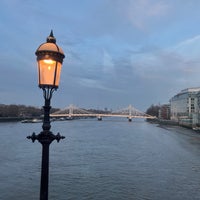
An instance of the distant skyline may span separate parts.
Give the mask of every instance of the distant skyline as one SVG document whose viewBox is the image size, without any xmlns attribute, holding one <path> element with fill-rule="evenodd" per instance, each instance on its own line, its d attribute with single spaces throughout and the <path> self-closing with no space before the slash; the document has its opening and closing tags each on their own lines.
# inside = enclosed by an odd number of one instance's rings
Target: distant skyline
<svg viewBox="0 0 200 200">
<path fill-rule="evenodd" d="M 144 111 L 152 104 L 161 104 L 168 103 L 170 98 L 185 88 L 200 87 L 200 5 L 200 1 L 194 0 L 187 1 L 183 0 L 60 0 L 56 1 L 48 0 L 33 1 L 29 0 L 0 0 L 0 36 L 1 40 L 0 51 L 0 103 L 7 104 L 22 104 L 42 107 L 44 102 L 42 92 L 37 85 L 37 66 L 35 52 L 38 46 L 44 42 L 52 29 L 57 40 L 57 44 L 62 48 L 66 56 L 64 60 L 59 89 L 53 94 L 52 107 L 63 108 L 71 104 L 81 107 L 99 109 L 116 109 L 126 107 L 131 104 L 136 108 Z"/>
</svg>

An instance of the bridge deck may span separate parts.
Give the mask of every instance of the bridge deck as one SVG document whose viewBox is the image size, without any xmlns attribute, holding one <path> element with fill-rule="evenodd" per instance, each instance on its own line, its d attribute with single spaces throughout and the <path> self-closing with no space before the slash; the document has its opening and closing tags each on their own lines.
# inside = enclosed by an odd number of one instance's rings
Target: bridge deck
<svg viewBox="0 0 200 200">
<path fill-rule="evenodd" d="M 55 118 L 60 117 L 118 117 L 133 118 L 139 118 L 150 119 L 154 119 L 157 117 L 145 115 L 142 116 L 136 115 L 118 114 L 94 114 L 96 113 L 92 114 L 94 113 L 88 114 L 76 114 L 72 113 L 74 114 L 51 114 L 50 117 L 57 117 Z"/>
</svg>

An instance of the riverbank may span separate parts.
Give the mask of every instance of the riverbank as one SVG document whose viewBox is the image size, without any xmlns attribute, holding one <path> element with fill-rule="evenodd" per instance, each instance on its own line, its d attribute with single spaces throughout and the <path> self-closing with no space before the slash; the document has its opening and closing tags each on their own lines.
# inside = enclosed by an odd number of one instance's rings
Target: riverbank
<svg viewBox="0 0 200 200">
<path fill-rule="evenodd" d="M 0 122 L 17 122 L 22 120 L 25 118 L 19 117 L 0 117 Z"/>
<path fill-rule="evenodd" d="M 25 117 L 27 118 L 21 117 L 0 117 L 0 122 L 19 122 L 25 120 L 32 120 L 36 118 L 29 118 Z"/>
<path fill-rule="evenodd" d="M 159 124 L 168 125 L 179 126 L 180 124 L 178 122 L 170 120 L 166 120 L 156 119 L 147 119 L 147 122 L 151 123 L 155 123 Z"/>
<path fill-rule="evenodd" d="M 184 141 L 188 141 L 186 142 L 189 143 L 197 147 L 198 149 L 198 151 L 197 151 L 194 149 L 193 148 L 195 154 L 198 155 L 199 155 L 200 139 L 200 132 L 193 129 L 182 126 L 174 126 L 162 125 L 158 125 L 158 127 L 163 129 L 169 131 L 168 134 L 172 134 L 174 138 L 178 139 L 180 141 L 179 145 L 180 144 L 182 145 L 184 149 L 187 149 L 187 146 Z"/>
<path fill-rule="evenodd" d="M 199 127 L 196 127 L 194 128 L 191 123 L 182 123 L 170 120 L 153 119 L 152 119 L 148 120 L 146 120 L 150 123 L 155 123 L 161 125 L 177 126 L 186 128 L 191 129 L 198 132 L 200 131 Z"/>
</svg>

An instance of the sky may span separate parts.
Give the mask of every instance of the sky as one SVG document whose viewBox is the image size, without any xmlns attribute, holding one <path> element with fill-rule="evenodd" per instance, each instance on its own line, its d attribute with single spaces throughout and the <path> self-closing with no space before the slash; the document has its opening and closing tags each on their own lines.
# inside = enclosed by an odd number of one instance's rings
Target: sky
<svg viewBox="0 0 200 200">
<path fill-rule="evenodd" d="M 52 29 L 57 43 L 63 50 L 66 56 L 63 63 L 60 84 L 58 90 L 54 92 L 51 103 L 52 107 L 64 108 L 72 104 L 84 108 L 105 109 L 120 109 L 131 105 L 140 110 L 144 111 L 152 105 L 169 103 L 169 99 L 185 88 L 200 87 L 200 0 L 194 0 L 78 0 L 0 0 L 0 7 L 0 104 L 21 104 L 41 107 L 44 103 L 42 92 L 38 87 L 37 66 L 35 52 L 39 45 L 45 42 Z"/>
</svg>

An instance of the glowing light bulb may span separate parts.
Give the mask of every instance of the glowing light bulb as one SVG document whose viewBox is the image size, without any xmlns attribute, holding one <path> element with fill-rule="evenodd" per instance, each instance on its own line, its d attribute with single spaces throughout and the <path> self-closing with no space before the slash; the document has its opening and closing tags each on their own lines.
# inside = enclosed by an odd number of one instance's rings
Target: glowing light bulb
<svg viewBox="0 0 200 200">
<path fill-rule="evenodd" d="M 54 64 L 52 63 L 56 62 L 50 59 L 46 59 L 42 61 L 44 61 L 44 63 L 49 64 Z"/>
</svg>

